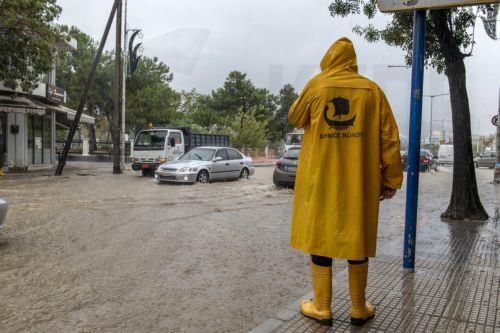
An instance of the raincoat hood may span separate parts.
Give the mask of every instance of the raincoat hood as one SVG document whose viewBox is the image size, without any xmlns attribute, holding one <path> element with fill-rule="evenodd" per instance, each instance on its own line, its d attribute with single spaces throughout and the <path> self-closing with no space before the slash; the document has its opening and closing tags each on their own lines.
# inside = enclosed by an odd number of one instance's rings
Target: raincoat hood
<svg viewBox="0 0 500 333">
<path fill-rule="evenodd" d="M 321 62 L 320 66 L 322 72 L 327 71 L 352 71 L 357 73 L 358 70 L 356 54 L 352 42 L 348 38 L 344 37 L 337 40 L 329 49 L 326 53 Z"/>
</svg>

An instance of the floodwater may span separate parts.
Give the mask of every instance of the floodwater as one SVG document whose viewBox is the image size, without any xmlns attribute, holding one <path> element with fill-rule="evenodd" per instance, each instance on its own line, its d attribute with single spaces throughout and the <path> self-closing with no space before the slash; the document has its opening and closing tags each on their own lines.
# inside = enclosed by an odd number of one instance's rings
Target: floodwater
<svg viewBox="0 0 500 333">
<path fill-rule="evenodd" d="M 291 249 L 288 245 L 293 190 L 276 189 L 272 183 L 272 167 L 257 168 L 255 176 L 248 180 L 207 184 L 185 185 L 158 184 L 154 179 L 140 176 L 131 171 L 115 176 L 110 173 L 111 166 L 104 164 L 98 165 L 77 164 L 63 177 L 17 177 L 0 181 L 0 196 L 8 199 L 10 208 L 5 229 L 0 235 L 0 331 L 5 332 L 244 332 L 256 326 L 286 305 L 310 291 L 308 257 Z M 420 224 L 441 223 L 436 217 L 445 209 L 451 186 L 451 173 L 448 168 L 440 171 L 421 175 Z M 402 238 L 404 218 L 404 193 L 400 192 L 395 199 L 382 203 L 379 232 L 379 253 L 394 251 L 394 243 Z M 491 214 L 498 195 L 490 183 L 493 176 L 492 170 L 478 169 L 478 180 L 483 202 Z M 346 264 L 337 262 L 335 272 Z"/>
</svg>

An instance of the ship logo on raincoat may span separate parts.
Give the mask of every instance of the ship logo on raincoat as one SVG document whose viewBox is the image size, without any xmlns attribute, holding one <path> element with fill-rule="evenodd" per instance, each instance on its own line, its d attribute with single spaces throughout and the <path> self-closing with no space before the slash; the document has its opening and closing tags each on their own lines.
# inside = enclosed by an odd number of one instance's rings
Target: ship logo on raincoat
<svg viewBox="0 0 500 333">
<path fill-rule="evenodd" d="M 349 103 L 350 102 L 348 99 L 340 97 L 333 98 L 324 109 L 324 119 L 326 123 L 330 126 L 330 129 L 344 130 L 353 125 L 356 118 L 356 114 L 351 118 L 347 120 L 340 120 L 342 115 L 348 115 L 350 110 Z M 338 119 L 330 119 L 327 112 L 331 110 L 329 105 L 334 105 L 334 111 L 333 118 L 338 117 Z"/>
</svg>

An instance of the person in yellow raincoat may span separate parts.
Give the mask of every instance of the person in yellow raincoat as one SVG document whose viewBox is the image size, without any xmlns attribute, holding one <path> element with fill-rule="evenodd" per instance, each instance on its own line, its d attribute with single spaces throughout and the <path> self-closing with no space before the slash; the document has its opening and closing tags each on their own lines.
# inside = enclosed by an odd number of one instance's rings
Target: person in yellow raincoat
<svg viewBox="0 0 500 333">
<path fill-rule="evenodd" d="M 325 325 L 332 325 L 331 301 L 332 297 L 332 258 L 348 259 L 349 285 L 352 305 L 351 310 L 351 323 L 359 327 L 374 316 L 374 307 L 365 300 L 368 265 L 368 257 L 375 257 L 376 248 L 379 200 L 390 199 L 401 186 L 403 178 L 398 128 L 388 102 L 382 90 L 373 82 L 358 74 L 356 56 L 352 42 L 346 38 L 341 38 L 332 45 L 321 62 L 321 73 L 311 79 L 290 109 L 288 116 L 291 123 L 305 132 L 302 143 L 295 186 L 291 234 L 291 247 L 311 255 L 311 270 L 314 299 L 301 303 L 301 313 Z"/>
</svg>

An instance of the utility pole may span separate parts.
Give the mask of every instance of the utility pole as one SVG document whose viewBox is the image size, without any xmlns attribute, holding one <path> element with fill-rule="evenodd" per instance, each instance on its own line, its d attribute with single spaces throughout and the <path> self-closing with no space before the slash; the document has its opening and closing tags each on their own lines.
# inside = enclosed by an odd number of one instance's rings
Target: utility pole
<svg viewBox="0 0 500 333">
<path fill-rule="evenodd" d="M 500 88 L 499 91 L 499 98 L 497 116 L 497 122 L 496 126 L 497 126 L 496 147 L 496 162 L 494 176 L 494 183 L 499 184 L 500 182 Z"/>
<path fill-rule="evenodd" d="M 126 142 L 125 137 L 125 128 L 126 106 L 126 89 L 127 67 L 128 52 L 127 43 L 128 37 L 127 24 L 127 4 L 128 6 L 127 0 L 124 0 L 124 22 L 123 31 L 124 35 L 123 46 L 123 55 L 122 60 L 123 58 L 122 71 L 122 101 L 121 124 L 121 155 L 121 159 L 122 169 L 125 165 L 126 156 L 125 147 Z"/>
<path fill-rule="evenodd" d="M 121 155 L 122 155 L 121 143 L 123 134 L 122 129 L 123 96 L 123 65 L 122 42 L 122 37 L 123 23 L 122 19 L 123 15 L 123 5 L 122 0 L 118 0 L 118 6 L 116 10 L 116 36 L 115 59 L 115 95 L 114 106 L 113 129 L 113 174 L 119 174 L 123 173 L 123 168 Z"/>
<path fill-rule="evenodd" d="M 444 94 L 426 95 L 423 96 L 425 97 L 429 97 L 431 100 L 430 117 L 430 121 L 429 138 L 429 144 L 432 144 L 432 131 L 433 113 L 433 99 L 436 97 L 449 95 L 449 93 L 444 93 Z"/>
<path fill-rule="evenodd" d="M 59 158 L 58 165 L 54 175 L 60 176 L 64 168 L 69 150 L 75 134 L 78 128 L 80 119 L 84 108 L 87 101 L 88 94 L 92 86 L 95 73 L 111 27 L 113 20 L 118 4 L 119 0 L 115 0 L 112 7 L 101 41 L 90 72 L 84 87 L 76 114 L 74 119 L 71 125 L 67 139 L 64 148 L 63 152 Z"/>
</svg>

